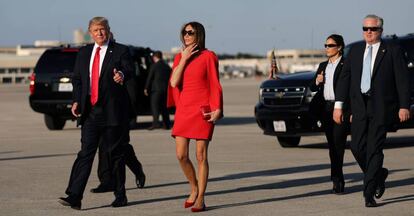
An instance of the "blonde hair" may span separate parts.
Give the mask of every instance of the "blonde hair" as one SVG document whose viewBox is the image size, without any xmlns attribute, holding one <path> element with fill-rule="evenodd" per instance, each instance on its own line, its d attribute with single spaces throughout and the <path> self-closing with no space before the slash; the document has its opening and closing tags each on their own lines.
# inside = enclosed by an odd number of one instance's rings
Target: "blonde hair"
<svg viewBox="0 0 414 216">
<path fill-rule="evenodd" d="M 90 29 L 92 25 L 103 25 L 108 32 L 110 32 L 110 28 L 108 20 L 104 17 L 99 17 L 100 16 L 96 17 L 93 17 L 89 22 L 88 30 L 89 29 Z"/>
</svg>

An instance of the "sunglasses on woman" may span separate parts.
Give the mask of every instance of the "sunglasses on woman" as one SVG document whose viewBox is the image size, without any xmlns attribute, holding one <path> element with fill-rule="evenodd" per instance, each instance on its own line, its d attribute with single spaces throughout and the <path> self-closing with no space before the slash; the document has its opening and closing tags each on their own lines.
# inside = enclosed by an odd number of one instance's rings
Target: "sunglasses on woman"
<svg viewBox="0 0 414 216">
<path fill-rule="evenodd" d="M 182 33 L 183 36 L 187 35 L 191 36 L 195 35 L 195 32 L 191 30 L 189 31 L 183 30 Z"/>
<path fill-rule="evenodd" d="M 339 46 L 336 44 L 324 44 L 324 47 L 327 48 L 333 48 Z"/>
</svg>

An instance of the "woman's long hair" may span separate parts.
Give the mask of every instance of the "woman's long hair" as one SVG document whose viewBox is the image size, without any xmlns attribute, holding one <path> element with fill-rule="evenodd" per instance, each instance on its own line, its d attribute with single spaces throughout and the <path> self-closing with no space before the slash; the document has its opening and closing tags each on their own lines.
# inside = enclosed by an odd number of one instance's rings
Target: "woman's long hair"
<svg viewBox="0 0 414 216">
<path fill-rule="evenodd" d="M 195 33 L 195 39 L 197 44 L 201 50 L 205 49 L 205 30 L 204 26 L 201 23 L 193 21 L 191 22 L 189 22 L 183 25 L 180 32 L 180 39 L 183 44 L 185 44 L 184 41 L 184 34 L 185 29 L 187 26 L 191 26 L 194 29 Z"/>
</svg>

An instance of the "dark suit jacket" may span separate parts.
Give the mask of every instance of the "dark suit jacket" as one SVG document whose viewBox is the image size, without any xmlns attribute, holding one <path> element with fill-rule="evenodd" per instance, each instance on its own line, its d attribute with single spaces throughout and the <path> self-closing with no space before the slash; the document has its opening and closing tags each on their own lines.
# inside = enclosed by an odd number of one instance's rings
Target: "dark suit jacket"
<svg viewBox="0 0 414 216">
<path fill-rule="evenodd" d="M 323 96 L 324 85 L 322 84 L 321 84 L 317 86 L 316 83 L 316 79 L 319 74 L 326 71 L 326 68 L 328 64 L 328 60 L 324 62 L 320 63 L 314 78 L 311 83 L 310 85 L 310 89 L 313 91 L 323 92 L 322 93 L 322 98 Z M 342 57 L 335 70 L 334 75 L 334 82 L 333 84 L 334 92 L 336 92 L 336 88 L 339 76 L 339 75 L 341 72 L 344 62 L 344 57 Z"/>
<path fill-rule="evenodd" d="M 147 78 L 145 87 L 148 91 L 152 92 L 157 91 L 167 92 L 168 84 L 171 72 L 171 68 L 162 60 L 159 60 L 158 62 L 152 65 Z"/>
<path fill-rule="evenodd" d="M 134 67 L 131 58 L 128 47 L 111 41 L 108 46 L 102 66 L 99 80 L 98 99 L 97 106 L 102 107 L 104 114 L 107 126 L 114 126 L 122 124 L 128 120 L 129 108 L 129 103 L 128 94 L 125 85 L 120 85 L 113 80 L 114 73 L 113 72 L 114 68 L 121 71 L 124 75 L 124 83 L 126 83 L 131 76 Z M 72 82 L 73 86 L 73 101 L 78 102 L 80 109 L 81 117 L 78 122 L 78 124 L 82 125 L 88 115 L 88 108 L 90 104 L 90 71 L 89 66 L 94 44 L 84 46 L 80 49 L 76 60 Z"/>
<path fill-rule="evenodd" d="M 324 89 L 324 85 L 323 83 L 318 85 L 316 85 L 316 79 L 319 74 L 326 71 L 326 68 L 328 64 L 328 60 L 324 62 L 320 63 L 314 78 L 312 80 L 309 86 L 312 92 L 313 91 L 317 91 L 317 92 L 312 100 L 310 107 L 311 112 L 316 115 L 318 116 L 322 113 L 319 112 L 325 112 L 324 105 L 325 100 L 323 95 Z M 339 76 L 342 70 L 344 63 L 345 59 L 346 58 L 342 57 L 335 70 L 334 75 L 333 85 L 335 96 L 337 91 L 337 89 L 336 91 Z M 348 103 L 344 103 L 344 110 L 349 111 L 349 105 Z"/>
<path fill-rule="evenodd" d="M 375 59 L 371 80 L 370 96 L 374 109 L 374 118 L 378 124 L 390 125 L 398 121 L 398 112 L 400 108 L 409 108 L 410 100 L 409 74 L 406 62 L 403 57 L 401 49 L 398 45 L 382 41 Z M 364 54 L 366 43 L 357 44 L 352 47 L 346 60 L 338 82 L 336 100 L 339 101 L 344 101 L 350 98 L 352 110 L 353 119 L 360 120 L 366 117 L 366 111 L 363 98 L 360 87 L 362 72 Z"/>
</svg>

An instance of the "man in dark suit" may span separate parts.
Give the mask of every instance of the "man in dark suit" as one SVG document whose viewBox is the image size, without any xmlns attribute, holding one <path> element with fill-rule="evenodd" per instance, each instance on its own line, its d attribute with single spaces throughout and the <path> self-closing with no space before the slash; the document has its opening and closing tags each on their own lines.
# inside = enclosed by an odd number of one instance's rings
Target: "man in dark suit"
<svg viewBox="0 0 414 216">
<path fill-rule="evenodd" d="M 383 167 L 383 148 L 386 136 L 387 129 L 398 121 L 402 122 L 408 120 L 410 115 L 409 110 L 410 97 L 409 76 L 408 69 L 403 56 L 401 49 L 398 45 L 386 42 L 381 40 L 381 36 L 383 31 L 383 19 L 375 15 L 367 15 L 363 21 L 363 34 L 365 43 L 357 44 L 352 47 L 348 55 L 338 82 L 336 102 L 339 106 L 334 111 L 333 119 L 339 124 L 343 122 L 343 113 L 340 107 L 341 103 L 349 98 L 351 106 L 352 118 L 351 134 L 352 138 L 351 147 L 352 152 L 358 163 L 364 173 L 364 195 L 366 207 L 374 207 L 378 206 L 374 198 L 380 198 L 383 194 L 385 190 L 385 181 L 388 175 L 388 170 Z"/>
<path fill-rule="evenodd" d="M 96 188 L 91 189 L 91 193 L 102 193 L 107 192 L 114 191 L 115 185 L 114 181 L 115 177 L 113 175 L 111 168 L 110 152 L 104 152 L 103 145 L 99 145 L 99 151 L 98 176 L 100 183 Z M 145 186 L 146 176 L 143 170 L 141 162 L 138 159 L 135 153 L 134 149 L 132 145 L 128 143 L 125 147 L 125 159 L 124 157 L 125 164 L 133 173 L 135 176 L 135 182 L 138 188 L 142 188 Z M 131 89 L 135 90 L 135 88 L 131 88 L 130 89 L 131 85 L 135 86 L 135 80 L 132 78 L 125 83 L 127 88 L 130 101 L 130 107 L 131 115 L 134 119 L 135 124 L 135 113 L 136 107 L 133 103 L 134 100 L 136 102 L 135 93 L 130 91 Z M 111 42 L 115 42 L 114 34 L 111 31 L 109 34 L 109 39 Z M 131 121 L 130 126 L 131 128 Z"/>
<path fill-rule="evenodd" d="M 128 93 L 123 83 L 128 80 L 133 70 L 133 66 L 128 47 L 109 40 L 110 27 L 107 19 L 103 17 L 93 17 L 89 23 L 89 31 L 90 35 L 95 42 L 80 49 L 76 60 L 72 82 L 73 86 L 73 97 L 72 114 L 78 118 L 78 124 L 82 125 L 81 132 L 81 148 L 73 165 L 68 186 L 66 190 L 67 197 L 58 199 L 62 205 L 69 206 L 75 209 L 80 209 L 84 191 L 90 174 L 95 154 L 99 145 L 102 145 L 102 149 L 110 155 L 111 169 L 115 177 L 115 200 L 110 204 L 114 207 L 119 207 L 127 205 L 127 199 L 125 189 L 125 166 L 124 158 L 125 146 L 129 141 L 128 127 L 129 109 Z"/>
<path fill-rule="evenodd" d="M 170 129 L 170 120 L 168 110 L 166 105 L 168 84 L 171 72 L 171 68 L 163 60 L 161 51 L 155 51 L 152 56 L 154 63 L 151 67 L 145 86 L 144 93 L 146 96 L 150 95 L 151 107 L 153 117 L 153 121 L 152 126 L 147 129 L 151 130 L 156 128 L 160 128 L 158 120 L 161 113 L 163 121 L 163 129 Z"/>
<path fill-rule="evenodd" d="M 345 45 L 342 35 L 333 34 L 327 37 L 325 47 L 325 51 L 329 61 L 321 62 L 315 76 L 310 85 L 310 89 L 317 92 L 311 103 L 311 110 L 313 107 L 313 113 L 321 119 L 322 123 L 328 143 L 331 166 L 331 179 L 333 183 L 333 187 L 332 192 L 335 194 L 342 194 L 344 190 L 343 160 L 347 134 L 349 127 L 349 118 L 344 118 L 348 120 L 340 125 L 334 123 L 332 116 L 333 114 L 335 98 L 335 94 L 339 76 L 341 72 L 344 63 L 344 59 L 342 56 Z"/>
</svg>

